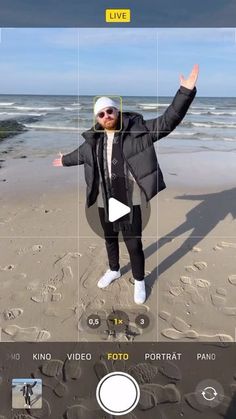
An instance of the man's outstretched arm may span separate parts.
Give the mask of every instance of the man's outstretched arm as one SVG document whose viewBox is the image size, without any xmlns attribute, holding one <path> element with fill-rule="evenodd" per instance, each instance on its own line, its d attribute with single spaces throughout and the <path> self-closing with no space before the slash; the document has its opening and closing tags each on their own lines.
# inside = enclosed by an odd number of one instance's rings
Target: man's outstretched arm
<svg viewBox="0 0 236 419">
<path fill-rule="evenodd" d="M 53 166 L 57 167 L 66 166 L 71 166 L 80 165 L 84 164 L 83 149 L 83 143 L 81 146 L 70 153 L 64 155 L 61 153 L 59 153 L 60 157 L 58 159 L 54 159 L 53 162 Z"/>
<path fill-rule="evenodd" d="M 198 65 L 194 65 L 194 66 L 188 78 L 186 79 L 180 74 L 180 87 L 175 96 L 172 102 L 168 107 L 164 113 L 160 117 L 145 121 L 145 123 L 151 134 L 154 142 L 166 136 L 175 129 L 178 124 L 182 121 L 188 110 L 196 94 L 196 87 L 195 85 L 198 77 L 199 69 Z"/>
</svg>

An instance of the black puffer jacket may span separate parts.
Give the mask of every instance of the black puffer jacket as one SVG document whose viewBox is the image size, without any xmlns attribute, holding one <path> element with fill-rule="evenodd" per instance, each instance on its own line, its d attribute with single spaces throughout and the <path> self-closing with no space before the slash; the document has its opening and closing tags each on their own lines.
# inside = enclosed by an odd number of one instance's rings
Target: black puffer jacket
<svg viewBox="0 0 236 419">
<path fill-rule="evenodd" d="M 181 122 L 194 98 L 196 93 L 196 87 L 192 91 L 181 86 L 174 98 L 171 104 L 161 116 L 157 118 L 145 121 L 139 113 L 122 112 L 122 129 L 120 135 L 120 141 L 122 142 L 123 154 L 129 168 L 137 183 L 148 201 L 166 187 L 164 182 L 162 173 L 157 161 L 156 154 L 153 143 L 158 140 L 168 135 Z M 95 127 L 81 134 L 85 139 L 84 143 L 78 148 L 72 152 L 63 156 L 62 161 L 63 166 L 71 166 L 80 164 L 84 164 L 85 178 L 87 186 L 87 206 L 89 207 L 94 204 L 97 198 L 99 189 L 99 177 L 96 153 L 96 143 L 103 134 L 101 125 L 97 124 Z"/>
</svg>

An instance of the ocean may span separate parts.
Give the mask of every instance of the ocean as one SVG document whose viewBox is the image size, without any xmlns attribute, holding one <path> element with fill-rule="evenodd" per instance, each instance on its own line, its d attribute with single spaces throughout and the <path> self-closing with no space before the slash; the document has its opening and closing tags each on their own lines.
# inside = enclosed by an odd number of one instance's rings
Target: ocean
<svg viewBox="0 0 236 419">
<path fill-rule="evenodd" d="M 27 156 L 44 157 L 56 154 L 60 151 L 66 153 L 73 150 L 83 141 L 81 133 L 91 127 L 93 123 L 93 96 L 66 96 L 10 95 L 0 95 L 0 120 L 13 119 L 24 124 L 28 131 L 4 140 L 0 144 L 0 154 L 7 153 L 12 156 L 23 154 Z M 196 97 L 182 123 L 169 136 L 158 143 L 158 153 L 194 152 L 206 150 L 219 151 L 227 151 L 236 150 L 236 98 Z M 124 111 L 132 111 L 141 113 L 145 119 L 154 118 L 162 114 L 172 100 L 172 97 L 127 97 L 122 98 Z"/>
</svg>

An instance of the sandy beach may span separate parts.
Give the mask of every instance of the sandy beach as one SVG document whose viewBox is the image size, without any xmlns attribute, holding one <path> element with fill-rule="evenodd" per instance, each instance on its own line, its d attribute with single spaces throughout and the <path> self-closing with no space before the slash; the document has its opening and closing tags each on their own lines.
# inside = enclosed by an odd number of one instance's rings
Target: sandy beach
<svg viewBox="0 0 236 419">
<path fill-rule="evenodd" d="M 85 215 L 84 200 L 85 193 L 82 168 L 56 168 L 52 166 L 53 155 L 43 158 L 8 158 L 2 165 L 0 172 L 1 202 L 0 232 L 1 322 L 1 341 L 114 341 L 157 341 L 235 341 L 235 321 L 236 311 L 235 300 L 236 272 L 235 263 L 236 241 L 235 227 L 236 201 L 234 151 L 230 152 L 168 153 L 160 154 L 160 161 L 168 188 L 151 202 L 151 215 L 142 235 L 146 258 L 146 282 L 148 290 L 148 299 L 142 307 L 133 303 L 133 282 L 126 248 L 121 241 L 120 258 L 123 276 L 106 290 L 99 290 L 96 285 L 98 279 L 107 268 L 107 261 L 103 238 L 95 234 L 89 225 Z M 108 333 L 107 316 L 115 310 L 125 311 L 129 318 L 129 326 L 115 335 Z M 88 327 L 86 318 L 92 314 L 99 315 L 101 322 L 99 329 L 93 330 Z M 150 324 L 145 330 L 134 322 L 139 314 L 148 316 Z"/>
</svg>

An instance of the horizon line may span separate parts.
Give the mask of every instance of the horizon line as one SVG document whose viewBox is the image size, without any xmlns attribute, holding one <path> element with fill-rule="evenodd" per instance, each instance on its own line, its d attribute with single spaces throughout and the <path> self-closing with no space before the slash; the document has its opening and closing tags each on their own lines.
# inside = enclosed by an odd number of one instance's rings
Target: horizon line
<svg viewBox="0 0 236 419">
<path fill-rule="evenodd" d="M 99 95 L 95 94 L 94 95 L 88 94 L 83 94 L 79 95 L 73 94 L 55 94 L 41 93 L 43 94 L 37 93 L 0 93 L 0 97 L 3 96 L 71 96 L 79 98 L 80 97 L 91 97 L 104 96 L 104 94 Z M 174 97 L 175 93 L 172 95 L 123 95 L 115 95 L 115 93 L 114 96 L 128 97 L 150 97 L 154 98 L 165 97 Z M 211 96 L 207 95 L 205 96 L 196 96 L 196 98 L 236 98 L 236 95 L 232 96 Z M 113 95 L 111 95 L 109 93 L 108 97 Z"/>
</svg>

